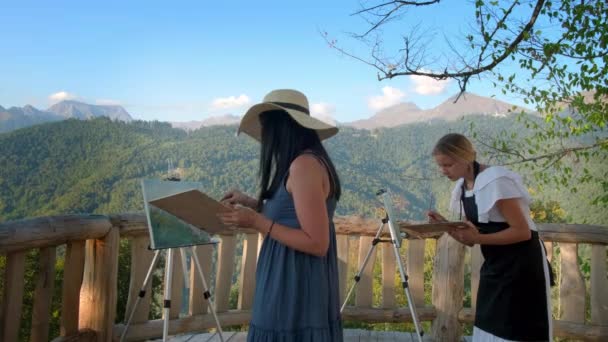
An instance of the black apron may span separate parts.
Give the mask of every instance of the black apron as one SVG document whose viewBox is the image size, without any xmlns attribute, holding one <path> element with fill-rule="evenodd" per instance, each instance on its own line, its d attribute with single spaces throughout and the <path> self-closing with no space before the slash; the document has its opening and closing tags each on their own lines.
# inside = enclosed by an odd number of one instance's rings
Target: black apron
<svg viewBox="0 0 608 342">
<path fill-rule="evenodd" d="M 475 318 L 475 326 L 500 338 L 518 341 L 549 341 L 549 329 L 547 308 L 546 287 L 543 265 L 546 260 L 543 256 L 537 231 L 532 231 L 532 236 L 530 240 L 508 245 L 481 245 L 481 252 L 485 259 L 480 271 L 480 277 Z M 482 234 L 496 233 L 509 227 L 507 222 L 497 222 L 479 223 L 478 218 L 478 211 L 474 196 L 465 198 L 465 190 L 463 185 L 461 198 L 464 211 L 468 220 L 472 222 Z"/>
</svg>

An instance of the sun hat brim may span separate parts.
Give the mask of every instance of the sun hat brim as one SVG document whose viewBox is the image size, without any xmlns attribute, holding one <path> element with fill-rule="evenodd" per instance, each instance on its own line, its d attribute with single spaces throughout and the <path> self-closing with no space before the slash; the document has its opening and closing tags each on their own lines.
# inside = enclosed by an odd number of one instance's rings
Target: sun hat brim
<svg viewBox="0 0 608 342">
<path fill-rule="evenodd" d="M 297 123 L 303 127 L 315 130 L 319 136 L 320 140 L 328 139 L 338 133 L 338 128 L 315 118 L 301 111 L 295 109 L 287 108 L 275 103 L 267 102 L 261 103 L 251 107 L 242 118 L 237 132 L 237 136 L 242 132 L 250 136 L 259 142 L 261 141 L 261 135 L 262 127 L 259 118 L 260 114 L 264 112 L 276 110 L 284 111 L 294 119 Z"/>
</svg>

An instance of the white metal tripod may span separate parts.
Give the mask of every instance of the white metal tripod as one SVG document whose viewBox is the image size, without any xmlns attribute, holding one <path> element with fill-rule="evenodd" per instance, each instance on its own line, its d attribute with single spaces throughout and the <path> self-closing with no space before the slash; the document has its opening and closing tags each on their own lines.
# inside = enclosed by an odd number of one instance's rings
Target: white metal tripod
<svg viewBox="0 0 608 342">
<path fill-rule="evenodd" d="M 386 190 L 382 189 L 377 192 L 376 196 L 381 196 L 383 201 L 386 214 L 381 223 L 373 241 L 360 269 L 354 278 L 355 281 L 346 296 L 340 311 L 342 313 L 355 287 L 361 279 L 361 276 L 377 244 L 381 242 L 391 243 L 400 273 L 403 288 L 406 295 L 409 308 L 419 341 L 422 342 L 423 332 L 420 325 L 413 300 L 409 290 L 408 279 L 403 262 L 399 253 L 399 249 L 401 245 L 401 232 L 395 226 L 393 221 L 394 217 L 389 194 Z M 391 239 L 380 239 L 385 226 L 388 222 Z"/>
<path fill-rule="evenodd" d="M 163 342 L 167 341 L 169 322 L 169 313 L 171 305 L 171 294 L 173 267 L 173 258 L 174 248 L 169 248 L 166 253 L 165 284 L 165 290 L 163 310 Z M 131 321 L 139 303 L 146 293 L 146 288 L 152 277 L 152 273 L 158 261 L 159 254 L 163 250 L 156 250 L 148 271 L 123 331 L 121 335 L 120 341 L 123 342 L 126 336 Z M 203 296 L 208 301 L 210 310 L 216 323 L 217 331 L 221 341 L 224 342 L 221 326 L 216 313 L 201 266 L 198 256 L 193 250 L 191 254 L 194 261 L 202 282 L 203 288 Z M 185 254 L 182 248 L 182 260 L 185 260 Z M 184 269 L 185 274 L 188 271 Z"/>
</svg>

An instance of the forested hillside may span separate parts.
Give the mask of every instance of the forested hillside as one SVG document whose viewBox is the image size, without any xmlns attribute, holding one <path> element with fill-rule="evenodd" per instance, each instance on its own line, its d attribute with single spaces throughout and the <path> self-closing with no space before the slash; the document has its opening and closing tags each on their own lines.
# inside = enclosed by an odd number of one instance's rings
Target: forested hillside
<svg viewBox="0 0 608 342">
<path fill-rule="evenodd" d="M 0 221 L 39 216 L 72 213 L 115 213 L 143 210 L 139 180 L 143 177 L 163 178 L 166 174 L 169 161 L 181 169 L 184 180 L 200 181 L 208 187 L 208 193 L 217 197 L 232 186 L 255 194 L 258 144 L 246 136 L 235 137 L 236 126 L 207 127 L 189 132 L 173 128 L 167 123 L 141 121 L 128 123 L 99 118 L 87 121 L 69 120 L 29 127 L 0 135 Z M 337 166 L 344 188 L 344 194 L 338 208 L 338 214 L 374 215 L 377 205 L 375 194 L 379 188 L 389 188 L 393 193 L 396 207 L 402 219 L 422 219 L 424 210 L 432 206 L 445 210 L 451 184 L 440 176 L 430 154 L 433 144 L 442 135 L 448 132 L 468 132 L 469 121 L 433 121 L 371 131 L 342 128 L 340 134 L 328 141 L 326 145 Z M 536 195 L 539 199 L 555 201 L 565 210 L 571 221 L 607 224 L 607 215 L 601 208 L 589 205 L 595 188 L 587 183 L 575 194 L 559 189 L 540 189 L 532 183 L 532 177 L 527 177 L 528 186 L 537 190 Z M 502 128 L 511 126 L 517 129 L 517 122 L 512 118 L 477 117 L 476 130 L 492 136 Z"/>
</svg>

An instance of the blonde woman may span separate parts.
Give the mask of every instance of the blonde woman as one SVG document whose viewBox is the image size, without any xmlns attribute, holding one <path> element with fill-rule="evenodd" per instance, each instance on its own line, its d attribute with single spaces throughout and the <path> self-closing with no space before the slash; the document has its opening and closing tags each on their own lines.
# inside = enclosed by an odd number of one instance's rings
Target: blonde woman
<svg viewBox="0 0 608 342">
<path fill-rule="evenodd" d="M 468 246 L 480 245 L 484 260 L 480 273 L 473 341 L 551 341 L 552 331 L 549 288 L 551 276 L 543 246 L 534 223 L 530 217 L 530 197 L 518 174 L 502 167 L 484 165 L 477 162 L 475 148 L 465 136 L 458 134 L 447 134 L 439 140 L 433 150 L 432 154 L 443 175 L 456 183 L 452 193 L 451 208 L 467 221 L 467 228 L 455 229 L 449 233 L 454 239 Z M 442 215 L 432 211 L 427 214 L 432 222 L 446 221 Z"/>
</svg>

